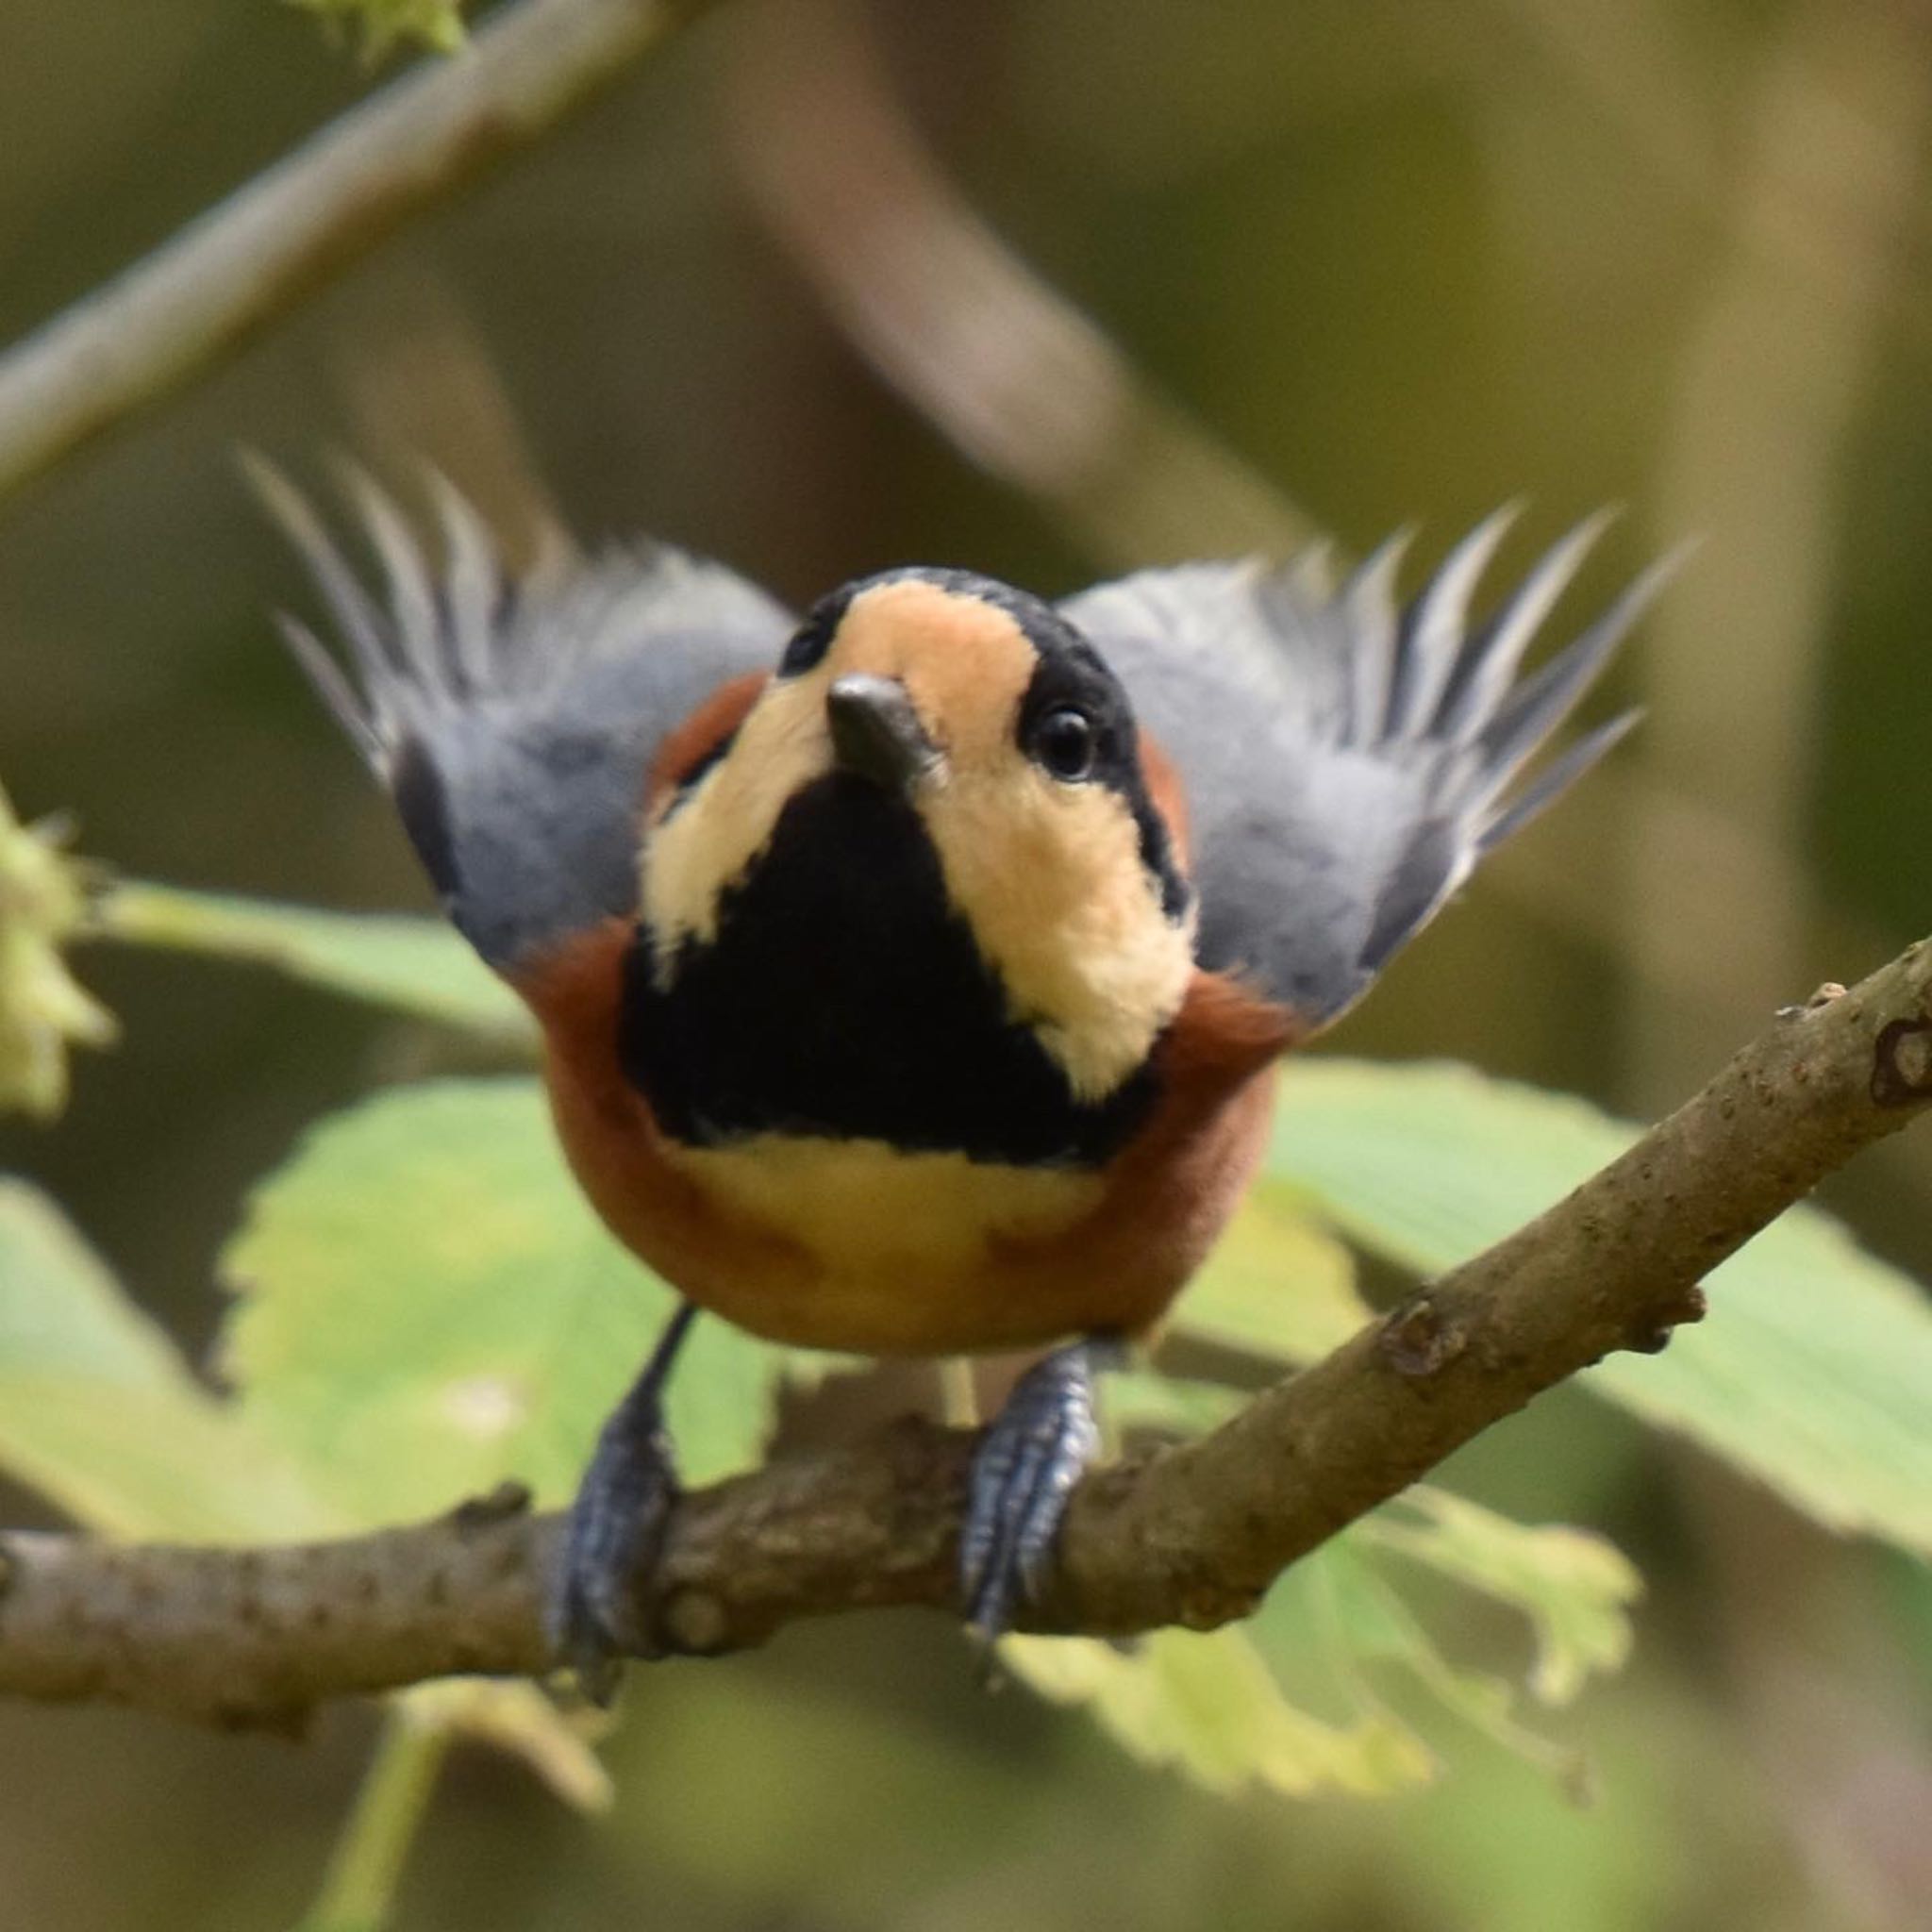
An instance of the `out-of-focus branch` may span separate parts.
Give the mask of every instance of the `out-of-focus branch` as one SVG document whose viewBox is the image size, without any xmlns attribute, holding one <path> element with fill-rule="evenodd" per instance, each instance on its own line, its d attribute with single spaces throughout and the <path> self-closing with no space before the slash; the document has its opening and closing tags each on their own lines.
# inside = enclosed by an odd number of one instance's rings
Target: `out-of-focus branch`
<svg viewBox="0 0 1932 1932">
<path fill-rule="evenodd" d="M 799 0 L 746 17 L 732 79 L 739 163 L 762 209 L 841 325 L 877 368 L 978 464 L 1050 507 L 1097 557 L 1124 565 L 1185 555 L 1292 551 L 1321 533 L 1281 492 L 1152 390 L 1106 335 L 1007 247 L 940 173 L 898 102 L 854 9 L 842 0 Z"/>
<path fill-rule="evenodd" d="M 710 0 L 521 0 L 489 23 L 460 56 L 422 64 L 341 118 L 153 253 L 0 358 L 0 498 L 25 485 L 92 439 L 164 398 L 415 216 L 505 156 L 529 144 L 620 77 L 627 67 Z"/>
<path fill-rule="evenodd" d="M 1228 1424 L 1192 1443 L 1092 1474 L 1076 1491 L 1063 1535 L 1060 1576 L 1037 1623 L 1047 1629 L 1117 1635 L 1174 1623 L 1208 1627 L 1244 1613 L 1279 1571 L 1539 1392 L 1616 1349 L 1659 1347 L 1674 1324 L 1701 1313 L 1700 1278 L 1829 1172 L 1932 1105 L 1932 942 L 1924 942 L 1861 985 L 1781 1018 L 1690 1102 L 1540 1219 L 1416 1295 L 1308 1371 L 1265 1392 Z M 120 1547 L 52 1533 L 0 1537 L 0 1694 L 53 1700 L 102 1699 L 229 1724 L 291 1722 L 318 1701 L 457 1673 L 531 1674 L 546 1664 L 538 1611 L 559 1525 L 510 1494 L 431 1523 L 329 1543 L 265 1550 Z M 951 1606 L 960 1508 L 973 1435 L 908 1423 L 881 1441 L 783 1462 L 686 1498 L 674 1524 L 653 1622 L 665 1648 L 708 1653 L 742 1647 L 802 1617 L 884 1605 Z"/>
</svg>

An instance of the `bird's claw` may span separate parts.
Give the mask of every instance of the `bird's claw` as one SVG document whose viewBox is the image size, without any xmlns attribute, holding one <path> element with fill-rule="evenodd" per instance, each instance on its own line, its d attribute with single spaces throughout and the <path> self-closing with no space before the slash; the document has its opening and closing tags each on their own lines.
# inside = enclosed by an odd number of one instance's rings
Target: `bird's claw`
<svg viewBox="0 0 1932 1932">
<path fill-rule="evenodd" d="M 573 1671 L 585 1696 L 603 1706 L 611 1703 L 626 1657 L 651 1655 L 650 1586 L 680 1491 L 668 1438 L 655 1416 L 641 1430 L 622 1409 L 608 1424 L 570 1511 L 547 1613 L 548 1634 L 558 1660 Z"/>
<path fill-rule="evenodd" d="M 967 1512 L 960 1543 L 960 1581 L 969 1629 L 989 1648 L 1008 1628 L 1017 1608 L 1042 1596 L 1053 1571 L 1056 1541 L 1071 1491 L 1097 1452 L 1099 1437 L 1094 1415 L 1093 1371 L 1108 1342 L 1087 1340 L 1059 1350 L 1036 1364 L 1017 1384 L 979 1446 L 971 1470 Z"/>
<path fill-rule="evenodd" d="M 653 1581 L 681 1491 L 662 1409 L 662 1389 L 692 1321 L 694 1309 L 688 1303 L 674 1316 L 630 1391 L 607 1422 L 571 1509 L 546 1610 L 547 1635 L 558 1661 L 574 1672 L 585 1695 L 602 1706 L 613 1700 L 625 1657 L 655 1656 L 652 1626 Z"/>
</svg>

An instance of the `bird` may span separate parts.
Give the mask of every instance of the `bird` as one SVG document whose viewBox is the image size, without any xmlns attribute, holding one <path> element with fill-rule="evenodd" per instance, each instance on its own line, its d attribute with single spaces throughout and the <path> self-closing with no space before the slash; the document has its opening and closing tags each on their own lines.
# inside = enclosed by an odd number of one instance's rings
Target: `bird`
<svg viewBox="0 0 1932 1932">
<path fill-rule="evenodd" d="M 556 1131 L 584 1195 L 615 1237 L 678 1292 L 678 1310 L 601 1434 L 571 1509 L 546 1611 L 557 1660 L 603 1697 L 628 1657 L 653 1655 L 650 1582 L 680 1494 L 662 1399 L 679 1350 L 700 1312 L 788 1345 L 883 1357 L 1037 1353 L 975 1446 L 958 1554 L 959 1607 L 990 1642 L 1047 1588 L 1067 1498 L 1098 1452 L 1095 1378 L 1158 1325 L 1233 1214 L 1260 1161 L 1281 1058 L 1335 1023 L 1490 854 L 1599 760 L 1635 721 L 1625 712 L 1541 758 L 1664 580 L 1669 560 L 1639 575 L 1575 639 L 1525 675 L 1524 656 L 1602 531 L 1601 514 L 1563 535 L 1481 619 L 1472 605 L 1517 511 L 1498 510 L 1459 540 L 1407 602 L 1398 595 L 1406 532 L 1342 575 L 1320 553 L 1146 568 L 1055 601 L 959 567 L 894 566 L 846 582 L 798 614 L 731 569 L 656 540 L 583 554 L 558 537 L 513 570 L 475 508 L 438 475 L 425 534 L 361 471 L 344 473 L 346 503 L 382 582 L 373 590 L 306 495 L 259 460 L 254 482 L 308 568 L 334 637 L 285 613 L 280 633 L 326 708 L 385 789 L 450 921 L 536 1016 Z"/>
</svg>

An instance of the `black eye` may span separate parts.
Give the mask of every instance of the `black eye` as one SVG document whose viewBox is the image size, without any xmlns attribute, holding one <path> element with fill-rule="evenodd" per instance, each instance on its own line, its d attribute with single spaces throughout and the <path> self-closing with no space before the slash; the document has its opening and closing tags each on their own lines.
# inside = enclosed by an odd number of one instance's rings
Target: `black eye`
<svg viewBox="0 0 1932 1932">
<path fill-rule="evenodd" d="M 776 675 L 781 678 L 802 675 L 817 668 L 824 659 L 853 596 L 853 587 L 848 585 L 820 599 L 807 614 L 801 625 L 787 643 Z"/>
<path fill-rule="evenodd" d="M 825 656 L 836 625 L 834 621 L 814 613 L 793 635 L 788 642 L 781 658 L 777 674 L 780 678 L 801 675 L 816 668 Z"/>
<path fill-rule="evenodd" d="M 1070 783 L 1087 778 L 1093 770 L 1098 749 L 1097 732 L 1092 721 L 1079 709 L 1062 707 L 1046 714 L 1034 730 L 1034 754 L 1042 766 L 1056 777 Z"/>
</svg>

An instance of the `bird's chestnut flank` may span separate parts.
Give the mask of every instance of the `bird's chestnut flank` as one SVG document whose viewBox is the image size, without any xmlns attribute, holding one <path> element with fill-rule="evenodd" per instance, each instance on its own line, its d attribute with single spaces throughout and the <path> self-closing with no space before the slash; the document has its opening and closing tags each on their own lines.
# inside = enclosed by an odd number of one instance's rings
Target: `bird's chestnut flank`
<svg viewBox="0 0 1932 1932">
<path fill-rule="evenodd" d="M 551 1606 L 558 1651 L 595 1688 L 649 1642 L 646 1579 L 676 1491 L 659 1395 L 697 1310 L 791 1345 L 901 1356 L 1044 1348 L 979 1448 L 959 1560 L 967 1618 L 991 1635 L 1044 1579 L 1065 1496 L 1093 1450 L 1092 1374 L 1110 1348 L 1152 1330 L 1233 1213 L 1261 1153 L 1277 1058 L 1343 1012 L 1483 858 L 1598 758 L 1629 723 L 1609 723 L 1524 780 L 1657 585 L 1652 571 L 1564 650 L 1522 677 L 1522 654 L 1591 545 L 1593 521 L 1559 541 L 1479 625 L 1468 605 L 1508 520 L 1494 516 L 1457 545 L 1411 604 L 1395 603 L 1393 544 L 1334 590 L 1317 563 L 1207 562 L 1143 572 L 1054 603 L 965 570 L 898 568 L 841 587 L 799 619 L 724 567 L 650 543 L 584 560 L 559 542 L 523 578 L 508 574 L 473 512 L 445 491 L 441 568 L 425 562 L 391 503 L 359 481 L 360 510 L 390 582 L 382 600 L 363 590 L 302 497 L 266 469 L 258 481 L 308 563 L 341 637 L 333 652 L 292 619 L 283 632 L 328 708 L 387 788 L 452 921 L 537 1016 L 558 1134 L 582 1188 L 610 1229 L 686 1301 L 603 1435 L 575 1507 Z"/>
</svg>

